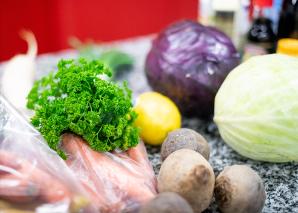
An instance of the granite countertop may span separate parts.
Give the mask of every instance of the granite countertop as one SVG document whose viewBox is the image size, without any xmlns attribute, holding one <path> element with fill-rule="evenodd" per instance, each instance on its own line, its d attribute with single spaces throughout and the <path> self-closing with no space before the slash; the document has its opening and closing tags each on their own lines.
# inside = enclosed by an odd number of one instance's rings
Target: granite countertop
<svg viewBox="0 0 298 213">
<path fill-rule="evenodd" d="M 263 210 L 264 213 L 273 213 L 277 212 L 284 213 L 291 213 L 298 212 L 298 163 L 281 163 L 277 164 L 273 163 L 267 163 L 250 160 L 239 155 L 224 143 L 220 137 L 216 125 L 211 121 L 207 122 L 194 118 L 183 118 L 183 127 L 191 128 L 199 132 L 206 138 L 210 145 L 211 151 L 210 162 L 216 175 L 226 166 L 237 164 L 248 164 L 260 175 L 264 182 L 267 195 L 265 206 Z M 151 36 L 114 43 L 106 46 L 108 48 L 112 47 L 120 49 L 132 55 L 135 59 L 135 65 L 133 70 L 122 75 L 118 80 L 120 81 L 127 80 L 130 87 L 133 91 L 134 100 L 140 93 L 150 90 L 144 74 L 144 60 L 151 44 Z M 55 70 L 57 62 L 60 58 L 73 58 L 77 57 L 77 52 L 70 50 L 51 54 L 44 54 L 38 57 L 37 62 L 37 76 L 38 78 L 44 75 L 50 71 Z M 147 146 L 150 161 L 152 162 L 155 171 L 157 174 L 161 164 L 159 152 L 161 148 Z M 213 213 L 218 212 L 216 205 L 214 201 L 209 208 L 204 212 Z M 4 66 L 0 65 L 0 73 Z"/>
</svg>

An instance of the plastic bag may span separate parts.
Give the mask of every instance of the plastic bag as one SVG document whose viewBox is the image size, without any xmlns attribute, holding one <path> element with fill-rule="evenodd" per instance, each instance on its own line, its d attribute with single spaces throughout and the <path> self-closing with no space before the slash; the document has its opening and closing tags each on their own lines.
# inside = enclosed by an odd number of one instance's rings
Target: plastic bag
<svg viewBox="0 0 298 213">
<path fill-rule="evenodd" d="M 129 149 L 125 152 L 118 151 L 102 153 L 92 150 L 81 137 L 68 133 L 63 135 L 61 145 L 68 157 L 66 161 L 62 160 L 55 152 L 51 150 L 38 132 L 0 95 L 0 213 L 20 212 L 25 213 L 49 213 L 80 212 L 84 213 L 107 212 L 113 213 L 122 212 L 137 212 L 141 205 L 153 198 L 156 194 L 156 180 L 153 169 L 149 162 L 144 144 L 141 142 L 137 147 Z"/>
<path fill-rule="evenodd" d="M 82 138 L 73 134 L 64 134 L 62 138 L 62 146 L 68 157 L 66 161 L 70 169 L 73 170 L 78 179 L 80 180 L 96 205 L 99 206 L 102 212 L 111 212 L 115 213 L 120 212 L 137 212 L 141 205 L 153 198 L 156 194 L 156 179 L 152 167 L 149 162 L 144 144 L 141 141 L 135 148 L 131 148 L 125 152 L 120 152 L 114 151 L 113 153 L 107 152 L 103 153 L 92 150 L 85 142 Z"/>
<path fill-rule="evenodd" d="M 0 95 L 0 213 L 22 212 L 53 213 L 76 212 L 97 212 L 83 187 L 61 158 L 47 146 L 40 134 Z"/>
</svg>

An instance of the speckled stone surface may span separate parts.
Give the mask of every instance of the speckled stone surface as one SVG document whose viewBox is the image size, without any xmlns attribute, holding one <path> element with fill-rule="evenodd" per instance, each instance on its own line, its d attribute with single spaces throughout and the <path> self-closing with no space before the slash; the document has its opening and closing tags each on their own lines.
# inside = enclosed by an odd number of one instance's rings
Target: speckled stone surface
<svg viewBox="0 0 298 213">
<path fill-rule="evenodd" d="M 237 164 L 249 164 L 262 178 L 265 185 L 267 197 L 263 213 L 298 213 L 298 163 L 287 163 L 281 164 L 267 163 L 249 160 L 249 159 L 242 157 L 235 152 L 223 142 L 214 123 L 210 121 L 211 122 L 202 121 L 198 119 L 189 119 L 183 118 L 183 127 L 191 128 L 199 132 L 206 138 L 209 143 L 211 150 L 210 162 L 214 169 L 216 175 L 226 166 Z M 118 48 L 131 54 L 135 59 L 135 65 L 133 70 L 121 76 L 118 81 L 127 80 L 133 91 L 134 100 L 140 93 L 150 90 L 144 74 L 144 62 L 145 56 L 150 47 L 150 37 L 141 38 L 115 43 L 106 47 L 111 47 Z M 50 71 L 55 70 L 57 61 L 61 58 L 75 58 L 77 55 L 75 51 L 66 51 L 58 53 L 42 55 L 37 58 L 37 79 Z M 150 161 L 151 161 L 157 174 L 161 164 L 160 157 L 160 148 L 147 146 Z M 218 212 L 217 205 L 213 202 L 209 208 L 204 212 L 213 213 Z M 3 65 L 0 65 L 0 75 L 3 68 Z"/>
</svg>

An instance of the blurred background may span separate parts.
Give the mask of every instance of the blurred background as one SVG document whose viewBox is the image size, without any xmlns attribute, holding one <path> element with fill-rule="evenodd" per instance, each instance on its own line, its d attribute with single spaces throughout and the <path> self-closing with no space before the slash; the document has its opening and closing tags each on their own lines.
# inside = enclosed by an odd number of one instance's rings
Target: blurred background
<svg viewBox="0 0 298 213">
<path fill-rule="evenodd" d="M 261 54 L 265 51 L 274 52 L 276 48 L 276 43 L 279 38 L 286 37 L 297 38 L 297 0 L 173 0 L 131 0 L 121 1 L 99 0 L 28 0 L 24 1 L 12 0 L 1 0 L 0 15 L 0 61 L 6 60 L 19 53 L 27 51 L 26 43 L 20 38 L 19 33 L 21 29 L 29 29 L 34 33 L 38 44 L 38 53 L 52 52 L 69 48 L 69 39 L 75 37 L 83 41 L 92 40 L 98 42 L 105 42 L 141 36 L 156 33 L 171 23 L 181 19 L 188 19 L 197 20 L 204 24 L 216 26 L 230 36 L 236 46 L 242 53 L 246 51 L 248 55 Z"/>
<path fill-rule="evenodd" d="M 86 40 L 91 39 L 98 42 L 116 40 L 143 35 L 145 35 L 157 32 L 170 23 L 183 18 L 192 19 L 197 19 L 198 15 L 198 0 L 149 0 L 151 1 L 141 0 L 113 1 L 107 0 L 28 0 L 24 1 L 14 0 L 1 0 L 0 15 L 0 61 L 7 59 L 19 52 L 25 52 L 27 47 L 25 42 L 20 38 L 18 32 L 23 28 L 32 30 L 38 42 L 39 49 L 38 53 L 50 52 L 59 50 L 69 48 L 68 42 L 69 38 L 74 36 L 82 40 Z"/>
</svg>

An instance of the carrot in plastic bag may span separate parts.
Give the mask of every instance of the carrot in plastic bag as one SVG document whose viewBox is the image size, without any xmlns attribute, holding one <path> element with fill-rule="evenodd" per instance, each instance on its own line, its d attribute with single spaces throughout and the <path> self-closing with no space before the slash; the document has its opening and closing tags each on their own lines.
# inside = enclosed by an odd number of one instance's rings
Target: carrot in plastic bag
<svg viewBox="0 0 298 213">
<path fill-rule="evenodd" d="M 0 201 L 8 201 L 14 211 L 26 209 L 26 210 L 36 212 L 48 212 L 71 213 L 76 212 L 91 213 L 98 212 L 96 207 L 92 204 L 88 194 L 81 183 L 67 166 L 65 162 L 52 150 L 48 146 L 39 133 L 0 95 Z M 1 210 L 1 213 L 9 212 L 9 210 Z"/>
<path fill-rule="evenodd" d="M 141 205 L 154 197 L 156 193 L 156 182 L 153 170 L 146 158 L 147 158 L 146 153 L 143 149 L 144 145 L 141 143 L 129 153 L 134 156 L 134 159 L 129 156 L 128 152 L 113 153 L 105 152 L 107 153 L 96 152 L 89 147 L 82 138 L 73 134 L 63 134 L 62 146 L 68 156 L 67 163 L 72 170 L 76 172 L 77 177 L 84 183 L 85 187 L 92 191 L 93 194 L 100 198 L 98 204 L 103 212 L 109 212 L 136 211 Z"/>
<path fill-rule="evenodd" d="M 0 196 L 8 200 L 15 202 L 23 202 L 27 199 L 32 200 L 36 199 L 50 203 L 58 202 L 66 199 L 70 199 L 72 195 L 66 186 L 65 186 L 60 182 L 52 176 L 38 168 L 33 165 L 24 159 L 21 158 L 14 154 L 0 150 L 0 161 L 1 167 L 5 166 L 5 160 L 7 164 L 7 159 L 11 159 L 11 161 L 14 161 L 15 165 L 8 164 L 6 168 L 7 174 L 3 175 L 0 175 Z"/>
</svg>

